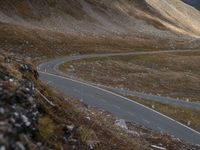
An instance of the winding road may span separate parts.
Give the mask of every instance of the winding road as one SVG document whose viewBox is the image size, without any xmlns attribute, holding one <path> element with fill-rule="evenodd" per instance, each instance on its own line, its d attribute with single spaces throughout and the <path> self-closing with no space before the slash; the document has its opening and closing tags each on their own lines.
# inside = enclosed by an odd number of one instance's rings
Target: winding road
<svg viewBox="0 0 200 150">
<path fill-rule="evenodd" d="M 108 87 L 109 90 L 114 92 L 117 93 L 128 96 L 134 96 L 145 99 L 146 100 L 148 100 L 158 102 L 160 103 L 169 105 L 174 106 L 181 107 L 185 108 L 192 109 L 200 110 L 200 103 L 198 102 L 188 102 L 184 100 L 177 99 L 169 97 L 165 97 L 156 95 L 148 94 L 141 92 L 126 90 L 127 89 L 112 88 Z"/>
<path fill-rule="evenodd" d="M 129 121 L 135 122 L 146 127 L 153 129 L 160 132 L 167 133 L 191 143 L 200 144 L 200 133 L 162 114 L 156 111 L 122 96 L 115 93 L 88 83 L 82 82 L 77 80 L 71 79 L 62 75 L 58 70 L 58 66 L 63 63 L 69 61 L 97 57 L 105 57 L 112 56 L 131 55 L 151 54 L 162 53 L 168 53 L 192 51 L 192 50 L 172 50 L 170 51 L 162 51 L 140 52 L 125 53 L 105 54 L 100 54 L 80 55 L 68 56 L 63 58 L 57 59 L 52 60 L 39 65 L 38 70 L 40 74 L 40 79 L 45 82 L 63 92 L 66 96 L 70 96 L 83 101 L 89 105 L 101 108 L 112 113 L 119 118 Z M 190 103 L 186 103 L 190 105 Z"/>
</svg>

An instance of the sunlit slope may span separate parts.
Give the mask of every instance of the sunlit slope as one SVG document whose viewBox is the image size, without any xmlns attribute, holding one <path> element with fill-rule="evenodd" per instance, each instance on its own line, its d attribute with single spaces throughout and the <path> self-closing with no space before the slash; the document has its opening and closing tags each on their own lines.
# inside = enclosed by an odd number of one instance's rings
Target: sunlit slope
<svg viewBox="0 0 200 150">
<path fill-rule="evenodd" d="M 164 24 L 169 28 L 175 31 L 180 32 L 187 33 L 192 36 L 192 35 L 196 35 L 199 36 L 200 34 L 200 12 L 194 8 L 186 4 L 179 0 L 146 0 L 149 5 L 151 6 L 159 13 L 164 17 L 171 22 L 173 22 L 174 25 L 163 23 Z"/>
<path fill-rule="evenodd" d="M 198 39 L 200 34 L 199 21 L 200 16 L 199 11 L 179 0 L 5 0 L 0 0 L 0 47 L 8 49 L 24 49 L 24 51 L 28 49 L 38 51 L 46 48 L 57 49 L 61 54 L 66 48 L 68 52 L 72 49 L 78 49 L 82 48 L 94 50 L 105 49 L 144 49 L 170 49 L 175 48 L 179 49 L 198 48 L 199 44 Z M 30 45 L 25 41 L 29 41 Z"/>
<path fill-rule="evenodd" d="M 38 1 L 30 0 L 1 0 L 0 22 L 16 24 L 32 28 L 43 28 L 70 34 L 93 34 L 97 36 L 110 35 L 134 35 L 140 33 L 147 35 L 166 36 L 174 36 L 170 31 L 176 32 L 180 32 L 184 34 L 195 35 L 199 35 L 200 31 L 199 25 L 200 23 L 200 15 L 198 11 L 178 0 L 112 0 L 71 0 L 42 0 Z"/>
</svg>

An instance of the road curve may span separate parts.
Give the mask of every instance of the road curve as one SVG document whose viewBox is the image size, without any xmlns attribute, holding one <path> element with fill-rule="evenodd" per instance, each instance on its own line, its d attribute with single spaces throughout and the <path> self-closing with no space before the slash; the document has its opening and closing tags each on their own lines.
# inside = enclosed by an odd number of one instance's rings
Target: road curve
<svg viewBox="0 0 200 150">
<path fill-rule="evenodd" d="M 191 52 L 200 51 L 198 50 L 173 50 L 169 51 L 159 51 L 141 52 L 122 53 L 102 54 L 94 54 L 88 55 L 68 56 L 61 59 L 57 59 L 50 62 L 49 62 L 39 65 L 40 70 L 41 70 L 55 74 L 61 74 L 65 76 L 67 75 L 65 74 L 63 74 L 58 68 L 59 65 L 65 62 L 69 62 L 70 61 L 84 59 L 98 57 L 119 56 L 130 55 L 152 54 L 164 53 L 185 52 Z M 107 89 L 108 89 L 113 92 L 118 93 L 123 95 L 126 94 L 126 96 L 135 96 L 140 98 L 144 98 L 145 100 L 149 100 L 159 102 L 165 104 L 192 109 L 200 110 L 200 103 L 198 102 L 188 102 L 184 100 L 177 99 L 169 97 L 165 97 L 156 95 L 149 94 L 141 92 L 127 90 L 125 89 L 113 88 L 104 86 L 100 86 Z M 91 84 L 95 85 L 94 83 Z"/>
<path fill-rule="evenodd" d="M 117 94 L 111 92 L 104 89 L 75 80 L 65 77 L 59 75 L 59 72 L 56 71 L 57 66 L 65 62 L 66 61 L 77 60 L 85 58 L 97 57 L 114 56 L 119 55 L 142 54 L 168 53 L 169 51 L 154 51 L 156 52 L 138 52 L 118 54 L 97 54 L 77 56 L 70 56 L 59 59 L 55 59 L 48 62 L 42 64 L 38 66 L 38 70 L 40 74 L 40 79 L 45 82 L 48 82 L 48 84 L 59 89 L 68 96 L 71 96 L 77 99 L 82 99 L 86 103 L 92 106 L 98 107 L 103 109 L 112 113 L 119 118 L 122 118 L 126 120 L 135 122 L 146 127 L 162 132 L 171 134 L 175 136 L 188 142 L 196 144 L 200 144 L 200 133 L 172 119 L 162 114 L 140 104 L 136 102 L 130 100 Z M 183 52 L 181 51 L 170 51 L 171 52 Z"/>
</svg>

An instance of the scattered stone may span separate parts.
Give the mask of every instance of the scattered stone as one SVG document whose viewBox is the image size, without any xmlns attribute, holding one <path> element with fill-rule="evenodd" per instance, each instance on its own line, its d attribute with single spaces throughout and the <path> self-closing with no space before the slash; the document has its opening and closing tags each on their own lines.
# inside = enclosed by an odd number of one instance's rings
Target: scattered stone
<svg viewBox="0 0 200 150">
<path fill-rule="evenodd" d="M 22 119 L 26 126 L 30 126 L 31 123 L 29 122 L 28 118 L 24 115 L 22 115 Z"/>
<path fill-rule="evenodd" d="M 120 119 L 115 121 L 115 125 L 123 129 L 128 130 L 128 128 L 125 121 L 126 120 Z"/>
<path fill-rule="evenodd" d="M 6 150 L 6 147 L 4 146 L 0 146 L 0 150 Z"/>
<path fill-rule="evenodd" d="M 85 118 L 90 121 L 92 119 L 88 116 Z"/>
<path fill-rule="evenodd" d="M 137 132 L 132 130 L 127 130 L 127 133 L 130 135 L 134 137 L 139 137 L 141 135 Z"/>
<path fill-rule="evenodd" d="M 39 114 L 39 105 L 36 99 L 36 93 L 34 84 L 28 79 L 24 78 L 18 82 L 15 78 L 11 76 L 9 70 L 1 66 L 0 67 L 0 114 L 1 118 L 0 123 L 0 150 L 15 149 L 19 150 L 23 150 L 27 149 L 27 144 L 24 143 L 25 141 L 23 137 L 27 136 L 31 138 L 36 136 L 37 130 L 36 125 L 38 121 Z M 21 65 L 17 63 L 22 71 L 31 71 L 31 73 L 35 73 L 29 66 L 25 64 L 21 64 Z M 39 139 L 31 139 L 31 142 L 37 143 Z M 43 143 L 43 149 L 48 149 L 50 148 Z M 5 62 L 10 63 L 11 58 L 6 58 Z M 12 83 L 8 87 L 8 82 Z M 17 82 L 19 84 L 14 84 Z"/>
<path fill-rule="evenodd" d="M 187 124 L 189 127 L 191 125 L 191 121 L 188 121 Z"/>
<path fill-rule="evenodd" d="M 151 147 L 159 150 L 166 150 L 166 148 L 154 145 L 151 145 Z"/>
<path fill-rule="evenodd" d="M 10 82 L 14 82 L 14 79 L 10 78 L 9 81 Z"/>
<path fill-rule="evenodd" d="M 70 125 L 66 125 L 67 129 L 71 131 L 73 130 L 75 126 L 72 124 Z"/>
<path fill-rule="evenodd" d="M 31 70 L 30 69 L 30 66 L 26 64 L 20 64 L 20 70 L 24 72 L 27 71 Z"/>
<path fill-rule="evenodd" d="M 4 108 L 0 108 L 0 114 L 4 114 L 5 112 Z"/>
<path fill-rule="evenodd" d="M 25 149 L 24 145 L 20 142 L 17 142 L 16 144 L 19 149 L 20 150 L 25 150 Z"/>
<path fill-rule="evenodd" d="M 6 63 L 11 63 L 11 58 L 9 57 L 5 57 L 4 60 Z"/>
</svg>

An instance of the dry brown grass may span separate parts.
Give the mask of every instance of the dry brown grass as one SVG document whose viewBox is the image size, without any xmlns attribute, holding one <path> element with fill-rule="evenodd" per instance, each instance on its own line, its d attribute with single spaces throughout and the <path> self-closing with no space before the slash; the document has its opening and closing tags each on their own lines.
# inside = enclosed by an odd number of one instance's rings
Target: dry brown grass
<svg viewBox="0 0 200 150">
<path fill-rule="evenodd" d="M 52 119 L 48 116 L 44 116 L 40 118 L 38 124 L 38 128 L 40 136 L 44 139 L 48 139 L 47 140 L 51 137 L 53 136 L 56 131 L 56 125 Z"/>
<path fill-rule="evenodd" d="M 179 107 L 168 105 L 157 102 L 152 101 L 139 98 L 135 97 L 129 97 L 129 98 L 134 100 L 135 101 L 147 106 L 156 110 L 182 123 L 199 131 L 200 131 L 200 116 L 199 118 L 200 111 Z"/>
<path fill-rule="evenodd" d="M 143 55 L 126 56 L 103 58 L 98 58 L 79 61 L 67 63 L 61 66 L 61 70 L 62 70 L 70 75 L 73 75 L 84 80 L 85 80 L 105 85 L 122 88 L 127 88 L 131 90 L 139 91 L 143 91 L 147 93 L 159 94 L 165 96 L 169 96 L 175 98 L 188 99 L 191 101 L 199 101 L 200 93 L 200 52 L 194 52 L 188 53 L 163 54 Z"/>
<path fill-rule="evenodd" d="M 39 57 L 49 57 L 62 56 L 75 53 L 95 53 L 116 52 L 148 50 L 154 50 L 169 49 L 169 40 L 165 39 L 153 38 L 149 36 L 144 35 L 140 37 L 135 37 L 123 36 L 119 37 L 111 36 L 104 37 L 92 36 L 78 36 L 68 35 L 58 32 L 47 30 L 43 30 L 34 28 L 30 29 L 31 28 L 24 27 L 17 25 L 9 24 L 0 22 L 0 45 L 1 49 L 12 51 L 25 56 L 25 57 L 30 56 L 34 58 Z M 174 48 L 185 48 L 187 43 L 177 40 L 173 40 L 177 43 Z"/>
</svg>

